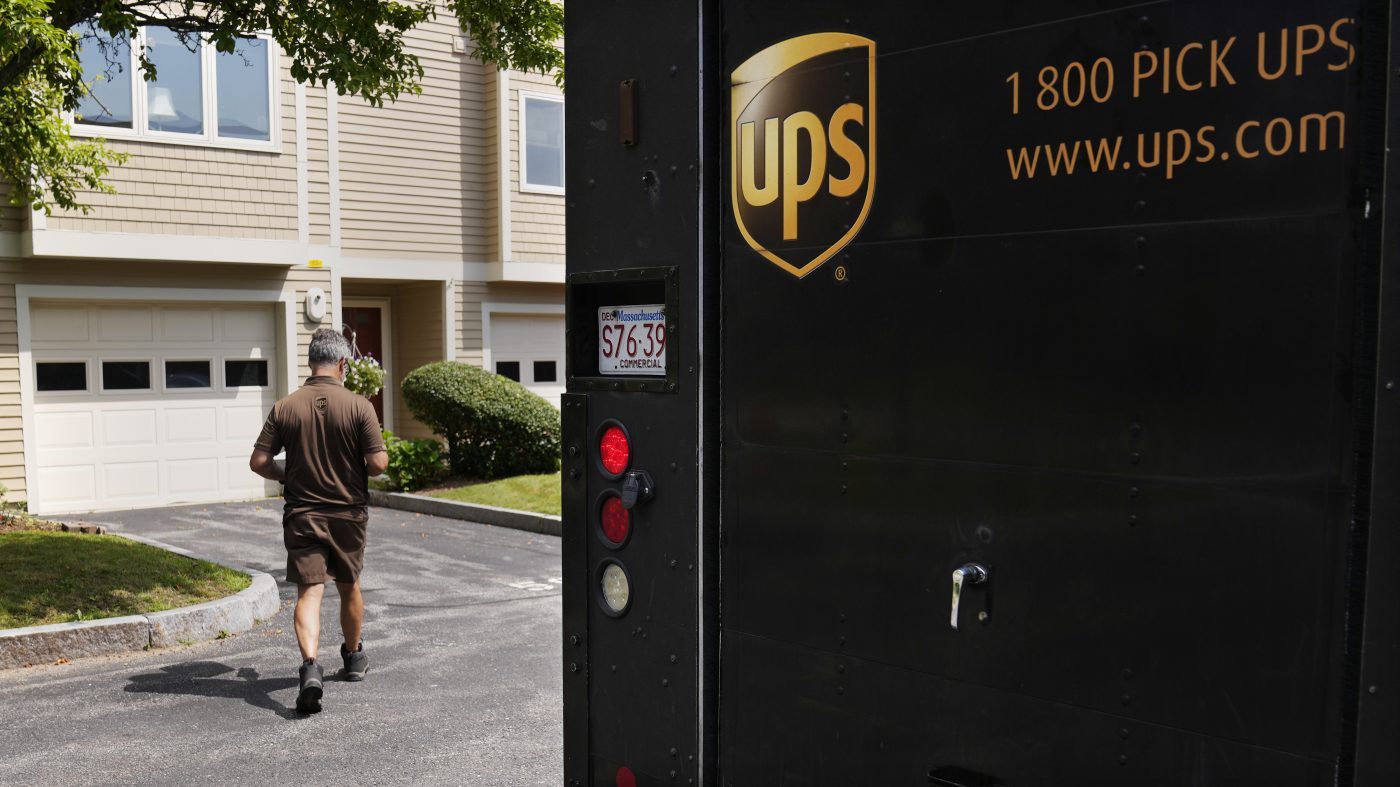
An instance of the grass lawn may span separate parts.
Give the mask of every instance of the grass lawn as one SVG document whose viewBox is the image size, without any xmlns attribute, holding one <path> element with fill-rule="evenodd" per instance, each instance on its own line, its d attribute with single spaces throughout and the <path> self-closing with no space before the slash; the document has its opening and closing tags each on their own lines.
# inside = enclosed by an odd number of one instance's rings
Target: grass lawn
<svg viewBox="0 0 1400 787">
<path fill-rule="evenodd" d="M 517 476 L 488 482 L 476 481 L 456 481 L 447 486 L 441 486 L 419 492 L 430 496 L 465 502 L 551 515 L 561 515 L 561 476 L 558 472 L 549 474 Z"/>
<path fill-rule="evenodd" d="M 251 579 L 245 574 L 203 561 L 198 561 L 114 536 L 56 532 L 51 529 L 4 529 L 0 529 L 0 629 L 103 618 L 159 611 L 221 598 L 249 587 Z"/>
</svg>

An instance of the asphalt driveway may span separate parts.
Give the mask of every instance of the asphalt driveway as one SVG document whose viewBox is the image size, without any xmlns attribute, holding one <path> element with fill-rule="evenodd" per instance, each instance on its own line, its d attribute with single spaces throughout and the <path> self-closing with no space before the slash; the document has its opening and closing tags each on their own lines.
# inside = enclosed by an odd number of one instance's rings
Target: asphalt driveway
<svg viewBox="0 0 1400 787">
<path fill-rule="evenodd" d="M 279 580 L 283 604 L 275 618 L 229 639 L 147 653 L 81 660 L 65 665 L 0 671 L 0 785 L 210 784 L 481 785 L 557 785 L 562 780 L 559 565 L 560 546 L 557 538 L 383 509 L 373 509 L 363 585 L 367 614 L 364 640 L 371 671 L 363 684 L 327 680 L 323 713 L 303 718 L 293 712 L 299 660 L 291 627 L 292 586 L 286 585 L 278 500 L 264 502 L 168 508 L 94 515 L 87 519 L 268 572 Z M 338 602 L 329 587 L 323 609 L 321 654 L 329 675 L 339 667 Z"/>
</svg>

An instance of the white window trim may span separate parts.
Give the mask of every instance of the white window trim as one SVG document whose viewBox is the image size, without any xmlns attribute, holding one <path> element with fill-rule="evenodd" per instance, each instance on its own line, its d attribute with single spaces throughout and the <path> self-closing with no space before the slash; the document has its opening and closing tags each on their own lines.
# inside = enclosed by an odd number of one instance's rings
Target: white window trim
<svg viewBox="0 0 1400 787">
<path fill-rule="evenodd" d="M 526 109 L 526 103 L 528 99 L 540 100 L 558 104 L 563 108 L 565 101 L 562 95 L 520 90 L 517 97 L 518 103 L 517 140 L 518 156 L 518 187 L 520 192 L 559 195 L 565 195 L 565 188 L 527 183 L 527 177 Z M 566 145 L 562 153 L 566 160 L 567 152 Z"/>
<path fill-rule="evenodd" d="M 201 68 L 204 133 L 197 135 L 149 130 L 146 105 L 148 85 L 139 68 L 138 53 L 146 50 L 146 34 L 144 26 L 131 41 L 128 68 L 131 78 L 133 128 L 86 125 L 76 121 L 71 113 L 67 115 L 73 136 L 140 141 L 164 144 L 277 153 L 281 151 L 281 104 L 279 92 L 280 80 L 280 49 L 267 33 L 241 36 L 268 41 L 268 83 L 270 140 L 261 141 L 219 137 L 217 129 L 217 81 L 216 68 L 217 52 L 207 39 L 202 38 L 199 50 Z"/>
</svg>

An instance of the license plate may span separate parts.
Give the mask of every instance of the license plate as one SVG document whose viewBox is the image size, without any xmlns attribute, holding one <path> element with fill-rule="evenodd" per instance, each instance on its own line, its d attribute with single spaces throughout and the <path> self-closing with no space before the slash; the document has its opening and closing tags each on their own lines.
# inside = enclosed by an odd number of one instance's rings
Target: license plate
<svg viewBox="0 0 1400 787">
<path fill-rule="evenodd" d="M 598 310 L 599 338 L 598 370 L 602 375 L 621 375 L 666 376 L 666 321 L 663 304 L 625 306 L 603 307 Z"/>
</svg>

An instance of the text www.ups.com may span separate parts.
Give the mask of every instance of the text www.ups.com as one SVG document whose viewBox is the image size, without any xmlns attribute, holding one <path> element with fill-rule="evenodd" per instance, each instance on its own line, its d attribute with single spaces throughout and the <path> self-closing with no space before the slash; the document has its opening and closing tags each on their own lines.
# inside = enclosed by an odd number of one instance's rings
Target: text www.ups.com
<svg viewBox="0 0 1400 787">
<path fill-rule="evenodd" d="M 1252 159 L 1314 153 L 1344 149 L 1346 139 L 1346 116 L 1341 110 L 1327 113 L 1310 113 L 1297 118 L 1279 117 L 1262 121 L 1248 120 L 1231 131 L 1205 124 L 1195 130 L 1181 129 L 1068 141 L 1005 150 L 1012 180 L 1139 170 L 1161 170 L 1168 180 L 1173 179 L 1180 168 L 1239 159 Z"/>
</svg>

